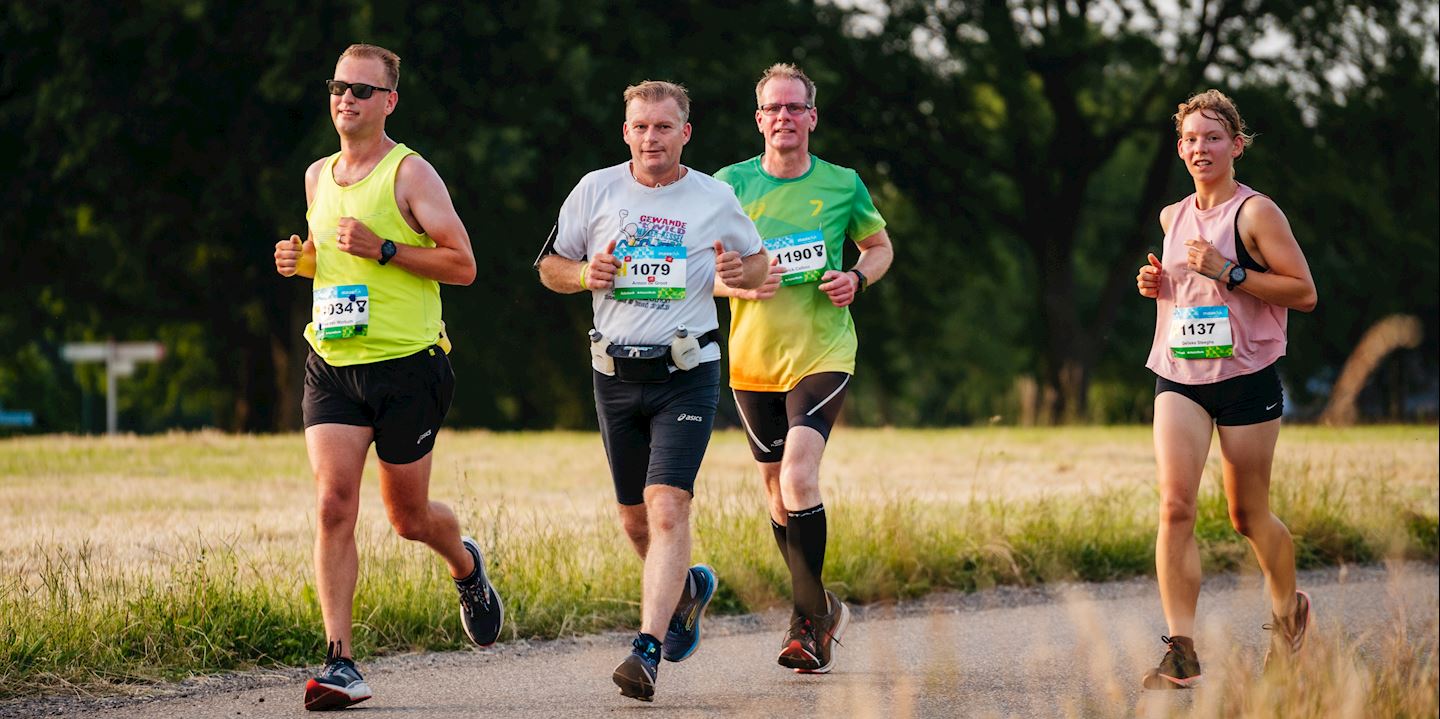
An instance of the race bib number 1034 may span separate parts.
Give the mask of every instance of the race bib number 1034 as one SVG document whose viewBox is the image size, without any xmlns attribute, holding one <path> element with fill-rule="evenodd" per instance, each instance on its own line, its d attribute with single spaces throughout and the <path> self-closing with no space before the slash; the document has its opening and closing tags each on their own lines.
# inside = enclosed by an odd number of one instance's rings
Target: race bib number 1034
<svg viewBox="0 0 1440 719">
<path fill-rule="evenodd" d="M 370 302 L 367 285 L 344 285 L 317 289 L 313 291 L 312 319 L 315 337 L 322 340 L 342 339 L 366 335 L 368 330 Z"/>
</svg>

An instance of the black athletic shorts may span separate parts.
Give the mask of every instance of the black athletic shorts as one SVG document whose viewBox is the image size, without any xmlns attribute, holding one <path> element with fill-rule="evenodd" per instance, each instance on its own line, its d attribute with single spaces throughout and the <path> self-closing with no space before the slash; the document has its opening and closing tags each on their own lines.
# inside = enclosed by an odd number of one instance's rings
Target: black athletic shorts
<svg viewBox="0 0 1440 719">
<path fill-rule="evenodd" d="M 762 463 L 780 462 L 783 458 L 786 435 L 791 427 L 803 426 L 812 428 L 827 440 L 840 412 L 851 375 L 841 372 L 824 372 L 804 377 L 788 392 L 763 392 L 736 390 L 734 394 L 741 419 L 750 441 L 750 447 L 755 460 Z"/>
<path fill-rule="evenodd" d="M 1283 390 L 1277 370 L 1273 364 L 1257 372 L 1232 378 L 1211 384 L 1185 385 L 1157 376 L 1155 393 L 1174 392 L 1186 397 L 1202 407 L 1219 426 L 1241 426 L 1261 423 L 1280 418 L 1283 413 Z"/>
<path fill-rule="evenodd" d="M 626 383 L 592 369 L 597 415 L 618 502 L 623 505 L 643 504 L 645 487 L 657 484 L 676 487 L 692 494 L 696 476 L 708 446 L 718 403 L 720 361 L 705 362 L 689 371 L 676 370 L 664 383 Z"/>
<path fill-rule="evenodd" d="M 433 448 L 437 433 L 451 405 L 455 384 L 455 377 L 447 356 L 440 348 L 433 346 L 409 356 L 372 363 L 337 367 L 329 365 L 312 350 L 307 357 L 302 408 L 305 428 L 325 423 L 373 427 L 377 457 L 388 464 L 407 464 L 425 457 Z"/>
</svg>

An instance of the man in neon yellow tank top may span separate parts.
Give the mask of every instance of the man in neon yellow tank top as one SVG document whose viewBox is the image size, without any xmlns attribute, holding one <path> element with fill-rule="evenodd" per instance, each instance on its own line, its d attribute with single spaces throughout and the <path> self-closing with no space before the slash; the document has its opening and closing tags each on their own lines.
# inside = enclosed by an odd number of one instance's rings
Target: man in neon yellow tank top
<svg viewBox="0 0 1440 719">
<path fill-rule="evenodd" d="M 304 332 L 312 350 L 307 361 L 303 405 L 307 447 L 317 485 L 316 582 L 327 638 L 326 665 L 306 686 L 305 707 L 314 710 L 342 708 L 372 696 L 352 659 L 352 610 L 359 565 L 354 537 L 360 484 L 369 445 L 375 445 L 386 513 L 399 536 L 427 544 L 445 561 L 460 593 L 462 626 L 473 642 L 486 646 L 497 639 L 504 616 L 500 599 L 486 577 L 478 543 L 462 534 L 450 508 L 428 499 L 431 452 L 455 388 L 441 317 L 439 283 L 469 285 L 477 271 L 469 237 L 436 170 L 419 155 L 385 135 L 385 121 L 398 104 L 399 57 L 373 45 L 353 45 L 342 54 L 327 85 L 332 120 L 340 139 L 340 152 L 312 163 L 305 175 L 309 237 L 302 243 L 297 235 L 276 244 L 275 263 L 280 275 L 313 278 L 312 320 Z"/>
<path fill-rule="evenodd" d="M 794 613 L 778 659 L 780 665 L 805 673 L 826 673 L 833 665 L 832 649 L 848 622 L 848 608 L 821 583 L 827 535 L 825 510 L 819 489 L 819 463 L 855 366 L 856 334 L 848 307 L 858 294 L 885 275 L 894 254 L 883 221 L 857 173 L 810 155 L 808 137 L 818 124 L 814 83 L 794 65 L 777 64 L 766 70 L 756 86 L 756 123 L 765 140 L 763 155 L 722 169 L 714 176 L 732 186 L 775 260 L 767 283 L 756 290 L 735 289 L 717 281 L 715 294 L 731 298 L 730 377 L 740 415 L 765 484 L 774 536 L 793 577 Z M 859 260 L 851 270 L 841 270 L 846 237 L 858 244 Z"/>
</svg>

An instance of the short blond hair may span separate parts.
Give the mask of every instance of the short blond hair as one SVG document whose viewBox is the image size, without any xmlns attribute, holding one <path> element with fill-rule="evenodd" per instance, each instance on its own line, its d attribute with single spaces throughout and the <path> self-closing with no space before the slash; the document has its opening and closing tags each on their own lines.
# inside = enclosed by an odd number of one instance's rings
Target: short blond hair
<svg viewBox="0 0 1440 719">
<path fill-rule="evenodd" d="M 646 80 L 626 88 L 623 94 L 623 101 L 626 108 L 632 101 L 637 99 L 646 102 L 660 102 L 667 98 L 674 100 L 679 110 L 681 123 L 687 122 L 690 109 L 690 101 L 687 90 L 680 84 L 664 81 Z"/>
<path fill-rule="evenodd" d="M 1202 93 L 1196 94 L 1178 105 L 1177 111 L 1173 116 L 1177 134 L 1181 134 L 1183 122 L 1188 115 L 1198 112 L 1207 118 L 1220 122 L 1232 138 L 1239 136 L 1242 140 L 1242 148 L 1248 148 L 1256 136 L 1249 132 L 1245 123 L 1233 101 L 1223 93 L 1215 89 L 1211 89 Z"/>
<path fill-rule="evenodd" d="M 815 106 L 816 90 L 816 85 L 802 70 L 795 65 L 788 63 L 775 63 L 764 71 L 756 85 L 755 91 L 757 104 L 760 104 L 764 87 L 771 79 L 788 79 L 801 81 L 806 89 L 806 104 Z"/>
<path fill-rule="evenodd" d="M 387 49 L 374 45 L 357 43 L 350 46 L 342 53 L 337 61 L 350 57 L 356 57 L 374 59 L 380 61 L 385 69 L 389 85 L 392 90 L 398 88 L 400 64 L 399 56 Z"/>
</svg>

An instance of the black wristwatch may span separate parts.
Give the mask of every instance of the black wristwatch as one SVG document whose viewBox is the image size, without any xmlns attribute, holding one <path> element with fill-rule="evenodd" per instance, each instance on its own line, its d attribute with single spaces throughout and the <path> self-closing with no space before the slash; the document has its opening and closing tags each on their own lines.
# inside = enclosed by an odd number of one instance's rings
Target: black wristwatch
<svg viewBox="0 0 1440 719">
<path fill-rule="evenodd" d="M 397 248 L 394 242 L 387 239 L 382 242 L 380 249 L 381 256 L 378 261 L 381 266 L 385 265 L 397 254 Z"/>
<path fill-rule="evenodd" d="M 868 286 L 868 279 L 864 274 L 864 273 L 857 269 L 851 269 L 850 272 L 856 275 L 859 281 L 858 292 L 864 292 Z"/>
<path fill-rule="evenodd" d="M 1244 283 L 1247 278 L 1247 272 L 1243 267 L 1236 265 L 1229 270 L 1229 279 L 1227 283 L 1227 290 L 1233 290 L 1239 285 Z"/>
</svg>

